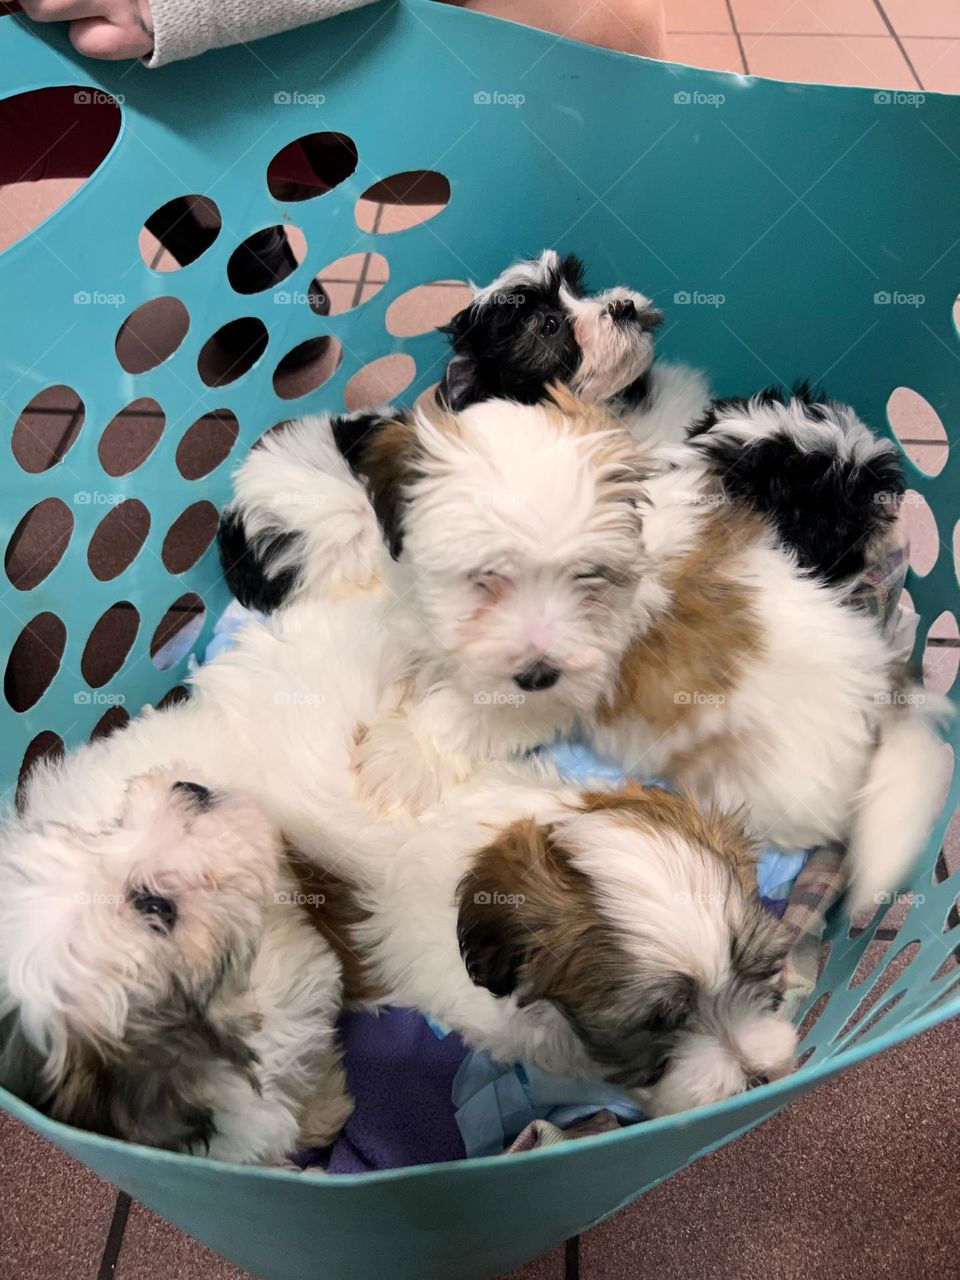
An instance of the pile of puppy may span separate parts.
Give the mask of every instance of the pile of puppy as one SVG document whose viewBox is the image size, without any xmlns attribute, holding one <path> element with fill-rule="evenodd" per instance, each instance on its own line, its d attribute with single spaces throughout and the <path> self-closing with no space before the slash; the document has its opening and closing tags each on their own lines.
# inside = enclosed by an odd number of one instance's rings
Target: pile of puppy
<svg viewBox="0 0 960 1280">
<path fill-rule="evenodd" d="M 294 1149 L 329 1145 L 352 1111 L 336 1033 L 344 1006 L 412 1006 L 500 1061 L 622 1086 L 653 1116 L 711 1103 L 782 1076 L 793 1068 L 797 1034 L 780 1009 L 788 937 L 757 899 L 754 848 L 762 840 L 792 848 L 847 843 L 850 911 L 868 908 L 909 870 L 939 810 L 942 751 L 930 698 L 918 697 L 877 620 L 857 605 L 856 585 L 888 546 L 903 484 L 893 444 L 876 439 L 849 408 L 803 392 L 716 403 L 698 372 L 654 359 L 653 331 L 662 317 L 645 296 L 622 287 L 589 297 L 578 261 L 551 252 L 508 269 L 448 326 L 453 352 L 434 407 L 292 421 L 268 435 L 240 467 L 220 532 L 225 574 L 240 601 L 269 614 L 196 674 L 189 702 L 142 714 L 122 731 L 34 769 L 0 837 L 0 1080 L 59 1119 L 116 1137 L 238 1161 L 280 1162 Z M 575 737 L 629 774 L 661 777 L 668 785 L 571 786 L 536 748 Z"/>
</svg>

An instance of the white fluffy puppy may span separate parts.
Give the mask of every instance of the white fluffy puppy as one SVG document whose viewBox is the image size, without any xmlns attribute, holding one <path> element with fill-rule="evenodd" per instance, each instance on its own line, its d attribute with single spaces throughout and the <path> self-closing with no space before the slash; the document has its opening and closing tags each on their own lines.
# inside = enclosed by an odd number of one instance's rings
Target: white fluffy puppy
<svg viewBox="0 0 960 1280">
<path fill-rule="evenodd" d="M 278 1162 L 300 1145 L 325 1145 L 335 1137 L 352 1109 L 334 1030 L 342 994 L 341 967 L 332 949 L 293 901 L 295 885 L 274 826 L 254 801 L 194 781 L 204 773 L 157 769 L 129 780 L 119 771 L 113 781 L 125 791 L 119 813 L 102 808 L 96 826 L 80 825 L 85 816 L 39 802 L 58 790 L 57 769 L 47 769 L 28 787 L 23 815 L 7 824 L 0 838 L 0 1015 L 6 1015 L 0 1054 L 0 1079 L 61 1121 L 115 1137 L 236 1162 Z"/>
<path fill-rule="evenodd" d="M 753 836 L 790 847 L 849 840 L 856 910 L 894 886 L 920 850 L 940 805 L 941 747 L 928 721 L 943 705 L 908 683 L 873 620 L 851 607 L 844 592 L 812 578 L 785 549 L 764 517 L 728 500 L 708 465 L 691 453 L 684 464 L 647 475 L 643 456 L 601 406 L 588 406 L 558 388 L 551 403 L 523 406 L 494 400 L 435 421 L 409 414 L 373 423 L 350 458 L 367 487 L 395 562 L 387 562 L 399 659 L 414 670 L 357 746 L 361 786 L 384 809 L 420 811 L 487 759 L 503 759 L 578 728 L 629 769 L 668 774 L 706 800 L 744 809 Z"/>
</svg>

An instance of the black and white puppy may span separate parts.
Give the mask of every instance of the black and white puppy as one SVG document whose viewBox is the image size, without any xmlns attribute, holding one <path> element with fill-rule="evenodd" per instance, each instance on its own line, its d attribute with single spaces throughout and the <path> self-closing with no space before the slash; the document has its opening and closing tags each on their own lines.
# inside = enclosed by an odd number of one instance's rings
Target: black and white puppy
<svg viewBox="0 0 960 1280">
<path fill-rule="evenodd" d="M 791 396 L 774 387 L 747 398 L 712 399 L 704 374 L 686 366 L 655 359 L 653 333 L 665 317 L 647 296 L 621 286 L 588 296 L 581 259 L 547 250 L 535 259 L 515 263 L 486 287 L 445 327 L 454 353 L 436 394 L 441 403 L 455 410 L 498 396 L 535 404 L 553 383 L 566 383 L 584 400 L 601 402 L 621 419 L 638 442 L 647 445 L 679 444 L 691 439 L 723 483 L 727 496 L 771 518 L 783 542 L 795 552 L 801 565 L 831 584 L 857 577 L 875 560 L 895 518 L 905 487 L 896 444 L 876 438 L 851 409 L 800 383 Z"/>
</svg>

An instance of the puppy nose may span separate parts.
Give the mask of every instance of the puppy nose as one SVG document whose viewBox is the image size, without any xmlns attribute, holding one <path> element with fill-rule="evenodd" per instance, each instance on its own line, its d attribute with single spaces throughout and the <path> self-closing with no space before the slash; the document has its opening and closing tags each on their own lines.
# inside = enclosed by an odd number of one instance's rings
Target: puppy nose
<svg viewBox="0 0 960 1280">
<path fill-rule="evenodd" d="M 523 691 L 537 691 L 549 688 L 556 684 L 560 677 L 561 672 L 546 661 L 541 660 L 533 664 L 518 674 L 514 676 L 514 681 Z"/>
<path fill-rule="evenodd" d="M 619 299 L 609 302 L 607 308 L 610 315 L 613 320 L 618 322 L 625 321 L 632 319 L 636 316 L 636 306 L 632 299 Z"/>
</svg>

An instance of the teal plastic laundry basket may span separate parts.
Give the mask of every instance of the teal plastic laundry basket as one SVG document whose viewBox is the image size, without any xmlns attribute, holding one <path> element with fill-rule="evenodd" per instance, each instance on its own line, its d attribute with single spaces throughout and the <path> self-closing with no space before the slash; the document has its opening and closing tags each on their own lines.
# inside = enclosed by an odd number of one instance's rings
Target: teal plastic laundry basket
<svg viewBox="0 0 960 1280">
<path fill-rule="evenodd" d="M 596 287 L 625 280 L 654 295 L 668 312 L 660 350 L 705 366 L 724 394 L 809 375 L 884 430 L 889 393 L 903 385 L 926 397 L 951 435 L 960 421 L 960 343 L 952 312 L 960 281 L 960 99 L 769 82 L 628 58 L 433 3 L 378 4 L 327 24 L 156 72 L 82 60 L 56 32 L 29 33 L 18 17 L 0 18 L 0 95 L 65 84 L 115 95 L 124 116 L 117 142 L 96 175 L 41 227 L 0 255 L 0 399 L 8 440 L 24 406 L 46 387 L 71 387 L 85 403 L 84 425 L 57 467 L 25 470 L 9 445 L 0 473 L 2 544 L 38 502 L 57 497 L 69 511 L 71 529 L 58 563 L 28 589 L 1 584 L 0 649 L 8 656 L 33 619 L 54 615 L 28 632 L 38 656 L 31 706 L 0 704 L 2 779 L 12 788 L 30 743 L 87 739 L 112 700 L 130 712 L 158 700 L 184 676 L 186 658 L 161 671 L 154 633 L 173 603 L 194 592 L 207 606 L 200 646 L 227 598 L 212 546 L 186 570 L 169 553 L 168 532 L 187 507 L 226 498 L 231 466 L 264 430 L 293 412 L 342 407 L 345 384 L 366 362 L 406 352 L 417 370 L 403 397 L 410 400 L 438 379 L 445 345 L 436 334 L 391 337 L 384 318 L 391 301 L 426 280 L 488 279 L 510 259 L 552 245 L 583 254 Z M 853 988 L 850 984 L 877 925 L 855 938 L 839 915 L 829 925 L 830 954 L 814 998 L 807 1062 L 791 1078 L 697 1112 L 530 1154 L 360 1176 L 317 1177 L 215 1164 L 103 1139 L 52 1122 L 7 1093 L 2 1106 L 117 1185 L 258 1276 L 467 1280 L 496 1275 L 592 1223 L 844 1068 L 960 1011 L 960 970 L 950 967 L 958 886 L 936 855 L 960 788 L 954 776 L 942 819 L 914 880 L 892 960 Z M 922 618 L 919 645 L 940 613 L 957 610 L 956 530 L 960 493 L 952 463 L 934 477 L 907 463 L 913 501 L 935 518 L 940 540 L 935 565 L 908 585 Z M 272 198 L 265 178 L 270 159 L 291 139 L 326 129 L 348 135 L 358 149 L 356 171 L 326 196 L 297 203 Z M 210 249 L 183 270 L 162 274 L 144 264 L 136 245 L 145 218 L 175 195 L 205 194 L 219 205 L 224 227 Z M 449 204 L 433 219 L 394 233 L 359 230 L 354 205 L 366 188 L 390 175 L 426 169 L 446 175 Z M 235 246 L 257 229 L 292 220 L 307 236 L 306 260 L 278 288 L 243 297 L 230 287 L 226 267 Z M 141 303 L 164 294 L 180 299 L 190 318 L 187 334 L 170 358 L 140 375 L 123 371 L 114 350 L 120 322 Z M 372 250 L 387 257 L 390 281 L 372 299 L 344 314 L 321 320 L 304 298 L 315 272 L 344 255 Z M 105 474 L 97 448 L 105 427 L 127 403 L 153 397 L 167 422 L 149 457 L 122 477 Z M 198 377 L 198 354 L 215 329 L 240 316 L 260 317 L 269 333 L 267 350 L 239 380 L 211 389 Z M 321 332 L 336 336 L 345 352 L 339 370 L 318 390 L 292 402 L 277 397 L 272 374 L 285 352 Z M 111 577 L 92 573 L 88 551 L 111 508 L 136 498 L 149 513 L 149 529 L 135 558 Z M 205 477 L 186 479 L 176 461 L 188 425 L 217 409 L 235 413 L 240 433 L 229 457 Z M 85 678 L 84 649 L 98 619 L 122 601 L 139 626 L 121 667 L 99 690 Z"/>
</svg>

